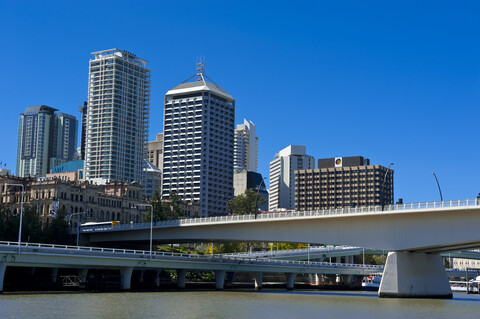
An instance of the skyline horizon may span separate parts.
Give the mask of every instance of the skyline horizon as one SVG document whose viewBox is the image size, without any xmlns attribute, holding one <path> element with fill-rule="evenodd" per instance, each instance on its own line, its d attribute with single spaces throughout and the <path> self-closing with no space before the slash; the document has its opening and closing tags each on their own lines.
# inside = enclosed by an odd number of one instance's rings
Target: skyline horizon
<svg viewBox="0 0 480 319">
<path fill-rule="evenodd" d="M 154 141 L 157 133 L 163 132 L 164 93 L 194 74 L 196 60 L 200 55 L 206 58 L 206 74 L 236 99 L 235 126 L 245 119 L 254 122 L 259 140 L 258 172 L 269 181 L 269 164 L 280 150 L 290 145 L 305 145 L 307 154 L 316 159 L 355 156 L 369 158 L 372 164 L 386 166 L 393 161 L 395 201 L 402 197 L 405 203 L 440 200 L 439 193 L 432 172 L 436 173 L 445 200 L 475 198 L 480 191 L 480 173 L 474 168 L 479 160 L 477 119 L 480 115 L 480 44 L 472 40 L 480 28 L 480 4 L 473 1 L 452 4 L 446 1 L 406 2 L 400 6 L 376 1 L 374 6 L 347 1 L 343 4 L 310 2 L 295 7 L 284 3 L 254 3 L 256 10 L 251 10 L 250 3 L 218 3 L 203 5 L 191 0 L 184 4 L 146 2 L 141 6 L 123 6 L 121 1 L 114 6 L 108 1 L 100 3 L 87 0 L 81 3 L 0 3 L 2 36 L 9 49 L 0 51 L 0 57 L 6 61 L 0 87 L 4 108 L 0 123 L 7 137 L 3 139 L 0 161 L 15 173 L 17 147 L 18 117 L 27 107 L 44 104 L 81 119 L 78 109 L 88 97 L 88 62 L 92 52 L 114 48 L 127 49 L 148 62 L 147 67 L 152 70 L 149 141 Z"/>
</svg>

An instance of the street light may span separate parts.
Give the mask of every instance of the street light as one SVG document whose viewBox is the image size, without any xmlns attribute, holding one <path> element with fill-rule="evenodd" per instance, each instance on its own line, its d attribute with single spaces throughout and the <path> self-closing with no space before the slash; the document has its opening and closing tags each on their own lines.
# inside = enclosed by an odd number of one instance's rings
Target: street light
<svg viewBox="0 0 480 319">
<path fill-rule="evenodd" d="M 71 222 L 71 218 L 76 215 L 79 215 L 79 217 L 77 221 L 77 232 L 76 241 L 76 245 L 79 246 L 79 229 L 81 221 L 81 217 L 83 213 L 84 212 L 79 212 L 81 213 L 73 213 L 67 216 Z"/>
<path fill-rule="evenodd" d="M 391 166 L 395 164 L 394 163 L 390 163 L 387 170 L 385 172 L 382 187 L 382 211 L 383 211 L 385 204 L 385 186 L 387 174 L 389 171 Z"/>
<path fill-rule="evenodd" d="M 146 207 L 150 207 L 151 209 L 151 214 L 150 231 L 150 258 L 149 258 L 151 261 L 152 257 L 152 242 L 153 224 L 153 205 L 149 204 L 137 204 L 133 206 L 136 208 L 140 206 Z"/>
<path fill-rule="evenodd" d="M 432 175 L 434 175 L 439 191 L 441 200 L 443 203 L 443 198 L 439 183 L 437 177 L 435 173 L 433 171 Z"/>
<path fill-rule="evenodd" d="M 259 191 L 262 184 L 263 183 L 266 188 L 266 186 L 264 182 L 265 177 L 264 179 L 263 177 L 257 188 L 257 191 L 255 205 L 255 219 L 257 219 L 258 209 L 258 201 Z"/>
<path fill-rule="evenodd" d="M 22 188 L 21 207 L 20 219 L 18 235 L 18 254 L 20 254 L 21 235 L 22 229 L 23 208 L 24 198 L 24 185 L 22 184 L 15 184 L 5 183 L 5 190 L 7 186 L 21 186 Z"/>
</svg>

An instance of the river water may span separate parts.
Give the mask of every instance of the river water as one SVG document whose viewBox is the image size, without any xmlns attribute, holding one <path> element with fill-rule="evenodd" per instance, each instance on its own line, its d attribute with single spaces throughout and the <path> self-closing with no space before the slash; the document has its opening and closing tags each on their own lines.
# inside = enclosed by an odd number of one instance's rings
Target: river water
<svg viewBox="0 0 480 319">
<path fill-rule="evenodd" d="M 469 295 L 457 292 L 452 300 L 404 299 L 379 299 L 375 292 L 350 292 L 300 291 L 264 290 L 260 292 L 249 290 L 242 291 L 234 290 L 225 291 L 188 291 L 97 293 L 7 293 L 0 295 L 0 319 L 9 319 L 34 318 L 38 319 L 89 318 L 115 319 L 134 318 L 200 318 L 204 319 L 221 318 L 350 318 L 480 318 L 480 297 L 476 295 Z"/>
</svg>

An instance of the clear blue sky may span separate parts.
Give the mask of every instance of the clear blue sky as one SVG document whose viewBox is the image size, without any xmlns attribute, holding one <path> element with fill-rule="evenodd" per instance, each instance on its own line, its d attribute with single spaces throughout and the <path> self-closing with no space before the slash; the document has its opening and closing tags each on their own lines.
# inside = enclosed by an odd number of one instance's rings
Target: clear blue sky
<svg viewBox="0 0 480 319">
<path fill-rule="evenodd" d="M 172 1 L 0 1 L 0 31 L 2 68 L 0 82 L 2 137 L 0 151 L 0 161 L 7 162 L 10 169 L 15 170 L 18 117 L 28 106 L 45 104 L 80 117 L 77 107 L 87 99 L 88 64 L 91 52 L 113 48 L 125 49 L 148 61 L 152 72 L 150 141 L 162 130 L 163 96 L 165 92 L 194 74 L 196 56 L 205 56 L 207 74 L 236 99 L 236 124 L 246 118 L 256 123 L 259 140 L 259 172 L 268 177 L 268 165 L 278 151 L 290 144 L 306 145 L 308 154 L 318 158 L 359 155 L 370 158 L 372 163 L 384 165 L 395 162 L 395 198 L 403 197 L 406 202 L 439 200 L 438 190 L 432 172 L 438 176 L 445 199 L 474 198 L 480 190 L 479 174 L 480 30 L 480 1 Z"/>
</svg>

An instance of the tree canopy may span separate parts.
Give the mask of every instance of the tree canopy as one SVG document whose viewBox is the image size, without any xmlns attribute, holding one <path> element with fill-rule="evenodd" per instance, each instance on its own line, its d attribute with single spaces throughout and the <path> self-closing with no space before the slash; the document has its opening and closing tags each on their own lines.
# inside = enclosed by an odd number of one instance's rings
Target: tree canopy
<svg viewBox="0 0 480 319">
<path fill-rule="evenodd" d="M 179 195 L 174 192 L 171 193 L 168 200 L 162 201 L 161 197 L 158 191 L 155 191 L 149 203 L 153 206 L 153 217 L 154 221 L 160 221 L 177 219 L 183 215 L 182 205 L 182 201 Z M 144 219 L 145 222 L 150 222 L 151 219 L 149 210 Z"/>
<path fill-rule="evenodd" d="M 247 189 L 244 193 L 232 199 L 227 202 L 227 211 L 232 212 L 239 215 L 250 214 L 254 214 L 258 211 L 258 207 L 266 203 L 266 200 L 259 194 L 251 189 Z"/>
</svg>

